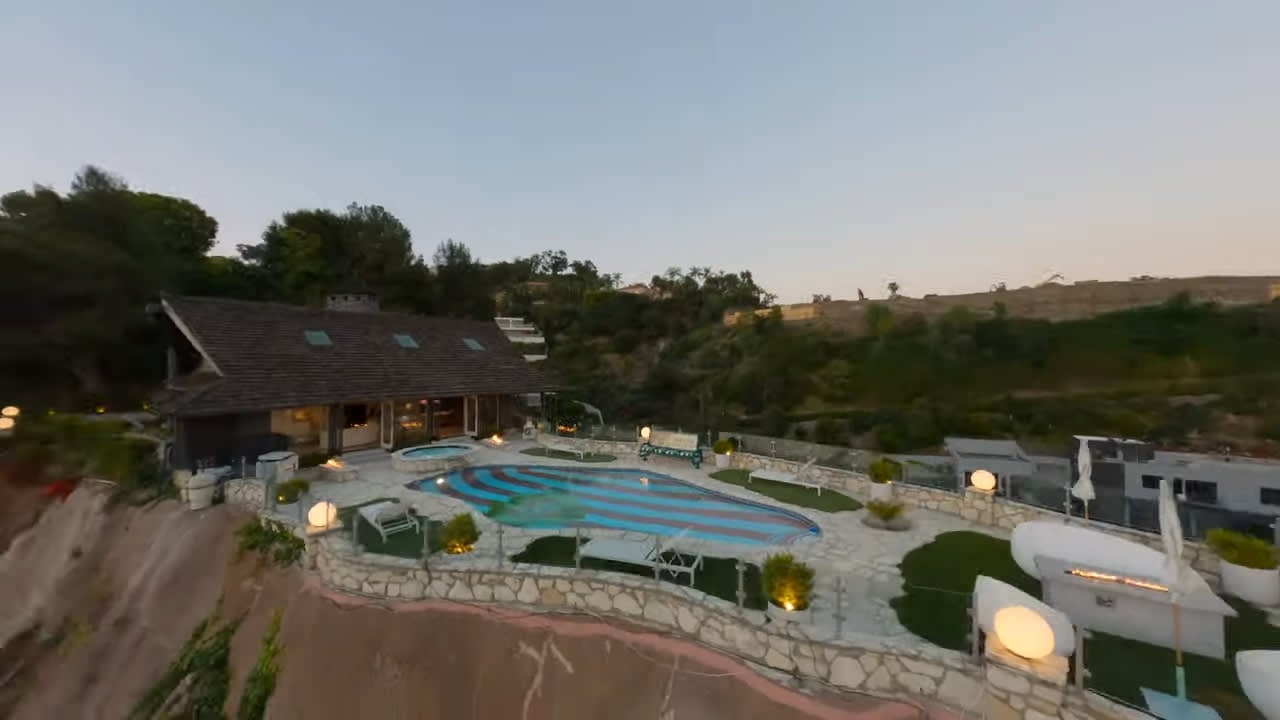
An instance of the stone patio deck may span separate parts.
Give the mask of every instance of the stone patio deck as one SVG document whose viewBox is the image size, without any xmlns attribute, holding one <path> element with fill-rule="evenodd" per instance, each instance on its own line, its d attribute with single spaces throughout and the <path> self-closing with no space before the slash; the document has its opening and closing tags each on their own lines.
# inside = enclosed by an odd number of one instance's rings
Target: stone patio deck
<svg viewBox="0 0 1280 720">
<path fill-rule="evenodd" d="M 944 532 L 966 529 L 1001 536 L 1001 531 L 961 519 L 957 516 L 920 509 L 908 511 L 914 527 L 900 532 L 877 530 L 861 524 L 864 511 L 831 513 L 785 504 L 740 487 L 711 479 L 715 467 L 693 468 L 687 462 L 664 459 L 643 460 L 627 454 L 611 462 L 580 465 L 584 468 L 616 467 L 643 469 L 683 480 L 731 496 L 790 509 L 809 517 L 821 527 L 821 536 L 786 546 L 758 546 L 682 538 L 677 547 L 683 551 L 698 551 L 708 556 L 737 557 L 759 564 L 772 552 L 790 552 L 815 567 L 817 586 L 807 635 L 815 639 L 831 640 L 858 637 L 915 640 L 899 623 L 889 601 L 901 593 L 902 579 L 897 567 L 905 554 Z M 387 454 L 379 451 L 347 455 L 343 461 L 358 471 L 359 479 L 338 482 L 321 477 L 312 483 L 311 496 L 346 507 L 378 498 L 398 498 L 423 516 L 442 519 L 461 512 L 472 512 L 483 534 L 473 553 L 441 559 L 449 566 L 496 567 L 499 561 L 497 525 L 460 499 L 405 488 L 407 482 L 420 478 L 394 471 Z M 516 440 L 498 448 L 479 442 L 471 465 L 524 465 L 579 466 L 578 462 L 523 454 L 534 443 Z M 573 530 L 532 530 L 504 525 L 502 534 L 503 556 L 518 553 L 534 539 L 557 534 L 571 537 Z M 581 532 L 583 537 L 649 540 L 649 534 L 593 529 Z M 844 624 L 837 634 L 836 608 L 837 580 L 842 584 Z"/>
</svg>

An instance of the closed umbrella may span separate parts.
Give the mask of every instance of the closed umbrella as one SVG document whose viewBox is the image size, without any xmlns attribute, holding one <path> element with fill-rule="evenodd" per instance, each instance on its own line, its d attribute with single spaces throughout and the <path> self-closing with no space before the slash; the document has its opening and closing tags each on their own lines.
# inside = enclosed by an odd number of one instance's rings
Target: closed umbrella
<svg viewBox="0 0 1280 720">
<path fill-rule="evenodd" d="M 1092 480 L 1092 460 L 1088 442 L 1082 438 L 1079 443 L 1078 466 L 1079 476 L 1077 482 L 1071 487 L 1071 494 L 1085 504 L 1085 519 L 1088 520 L 1089 514 L 1089 504 L 1096 496 Z"/>
<path fill-rule="evenodd" d="M 1180 600 L 1189 583 L 1191 570 L 1181 561 L 1184 542 L 1181 523 L 1171 482 L 1166 478 L 1161 480 L 1159 507 L 1159 517 L 1162 543 L 1165 554 L 1162 582 L 1170 593 L 1173 611 L 1177 698 L 1186 699 L 1186 687 L 1181 646 L 1180 617 Z"/>
</svg>

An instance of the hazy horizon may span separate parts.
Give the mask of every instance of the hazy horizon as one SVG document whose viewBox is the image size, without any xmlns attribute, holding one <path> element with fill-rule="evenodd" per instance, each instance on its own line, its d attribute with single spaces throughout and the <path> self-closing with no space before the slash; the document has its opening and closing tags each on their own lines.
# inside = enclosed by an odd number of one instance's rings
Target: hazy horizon
<svg viewBox="0 0 1280 720">
<path fill-rule="evenodd" d="M 46 183 L 64 191 L 78 168 L 92 163 L 122 176 L 135 188 L 179 195 L 197 202 L 220 222 L 217 253 L 256 241 L 267 224 L 287 210 L 376 202 L 406 222 L 422 255 L 451 237 L 488 262 L 558 248 L 636 283 L 677 265 L 748 270 L 783 302 L 806 302 L 812 294 L 883 296 L 890 280 L 911 297 L 1033 285 L 1057 272 L 1069 282 L 1167 276 L 1280 274 L 1280 42 L 1280 4 L 1270 2 L 1017 3 L 702 2 L 603 7 L 591 2 L 369 3 L 356 7 L 332 2 L 124 3 L 92 7 L 51 0 L 10 9 L 0 31 L 0 56 L 11 69 L 0 125 L 0 193 Z"/>
</svg>

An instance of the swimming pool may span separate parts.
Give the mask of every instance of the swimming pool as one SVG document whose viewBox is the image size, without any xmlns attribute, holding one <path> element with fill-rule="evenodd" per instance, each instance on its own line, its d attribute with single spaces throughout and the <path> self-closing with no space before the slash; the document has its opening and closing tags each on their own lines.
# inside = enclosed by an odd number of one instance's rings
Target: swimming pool
<svg viewBox="0 0 1280 720">
<path fill-rule="evenodd" d="M 585 528 L 612 529 L 670 536 L 684 532 L 687 537 L 723 542 L 753 545 L 785 545 L 806 537 L 816 537 L 821 533 L 816 523 L 803 515 L 777 507 L 739 499 L 668 476 L 636 469 L 509 465 L 470 467 L 407 483 L 408 488 L 459 498 L 485 514 L 494 506 L 501 522 L 522 527 L 550 529 L 578 526 Z"/>
</svg>

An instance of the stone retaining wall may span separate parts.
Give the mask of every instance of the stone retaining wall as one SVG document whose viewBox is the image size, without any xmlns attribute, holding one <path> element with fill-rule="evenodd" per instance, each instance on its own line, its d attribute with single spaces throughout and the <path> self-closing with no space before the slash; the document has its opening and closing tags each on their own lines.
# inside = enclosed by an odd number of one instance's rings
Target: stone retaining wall
<svg viewBox="0 0 1280 720">
<path fill-rule="evenodd" d="M 983 703 L 986 716 L 1029 720 L 1136 717 L 1131 711 L 1073 687 L 1049 683 L 1014 668 L 981 665 L 964 654 L 940 648 L 870 637 L 850 642 L 822 642 L 805 637 L 803 623 L 763 623 L 764 615 L 686 588 L 624 574 L 517 564 L 502 570 L 468 568 L 466 556 L 443 558 L 428 571 L 416 561 L 365 553 L 355 556 L 349 541 L 339 533 L 309 539 L 306 559 L 325 584 L 339 591 L 390 601 L 433 599 L 532 607 L 542 611 L 608 616 L 682 637 L 761 666 L 846 690 L 913 702 L 934 701 L 963 712 Z M 998 681 L 999 693 L 988 692 L 987 685 Z"/>
<path fill-rule="evenodd" d="M 226 503 L 237 505 L 254 512 L 262 511 L 265 507 L 265 489 L 262 482 L 254 479 L 232 479 L 224 482 L 224 499 Z"/>
<path fill-rule="evenodd" d="M 937 489 L 895 482 L 895 495 L 906 505 L 956 515 L 973 522 L 1010 531 L 1022 522 L 1033 520 L 1064 520 L 1063 514 L 974 491 L 959 494 Z M 868 500 L 870 480 L 866 474 L 815 465 L 808 471 L 828 481 L 831 488 L 842 491 L 863 501 Z M 1184 542 L 1184 559 L 1211 583 L 1216 584 L 1219 579 L 1219 560 L 1209 548 L 1200 543 Z M 732 459 L 733 467 L 747 470 L 766 469 L 796 472 L 802 464 L 796 461 L 736 452 Z M 1095 521 L 1092 528 L 1139 543 L 1163 552 L 1160 535 Z"/>
<path fill-rule="evenodd" d="M 606 454 L 621 457 L 628 455 L 634 455 L 638 453 L 639 443 L 635 442 L 563 436 L 555 436 L 556 441 L 568 444 L 579 448 L 588 454 Z"/>
</svg>

